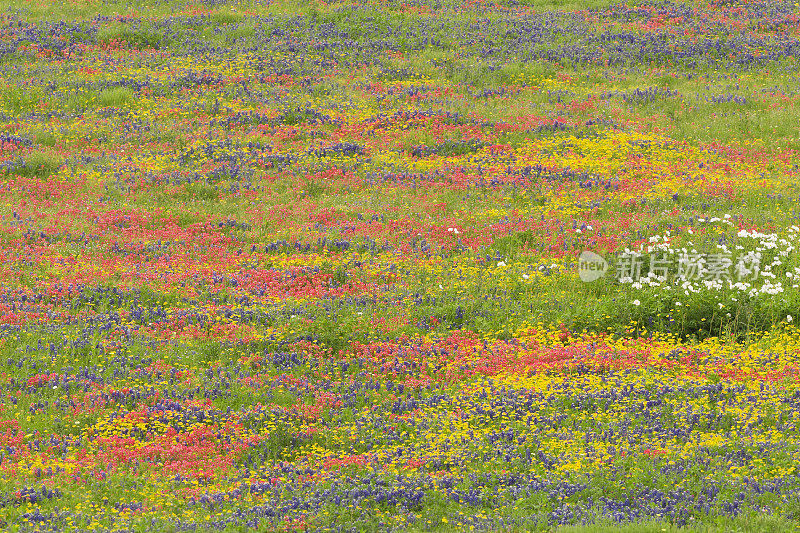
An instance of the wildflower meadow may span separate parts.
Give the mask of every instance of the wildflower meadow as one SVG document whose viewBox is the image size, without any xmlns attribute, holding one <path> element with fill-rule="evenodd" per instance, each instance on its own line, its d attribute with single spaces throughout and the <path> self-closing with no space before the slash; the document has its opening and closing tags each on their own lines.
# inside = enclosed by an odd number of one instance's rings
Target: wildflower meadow
<svg viewBox="0 0 800 533">
<path fill-rule="evenodd" d="M 0 0 L 0 528 L 12 532 L 353 531 L 789 531 L 800 530 L 800 5 L 792 0 L 341 0 L 65 0 L 61 2 Z"/>
</svg>

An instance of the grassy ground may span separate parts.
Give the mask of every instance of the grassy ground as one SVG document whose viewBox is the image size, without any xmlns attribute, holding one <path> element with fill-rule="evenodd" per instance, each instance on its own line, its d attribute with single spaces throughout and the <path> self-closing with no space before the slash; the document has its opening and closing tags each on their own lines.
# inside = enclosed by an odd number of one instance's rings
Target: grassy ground
<svg viewBox="0 0 800 533">
<path fill-rule="evenodd" d="M 523 2 L 80 2 L 63 5 L 0 2 L 0 78 L 0 524 L 10 530 L 193 530 L 782 531 L 798 529 L 798 426 L 799 280 L 797 7 L 792 2 L 653 4 Z M 607 259 L 607 274 L 589 283 L 580 276 L 581 251 Z M 667 279 L 625 277 L 641 252 L 641 274 L 664 272 Z"/>
</svg>

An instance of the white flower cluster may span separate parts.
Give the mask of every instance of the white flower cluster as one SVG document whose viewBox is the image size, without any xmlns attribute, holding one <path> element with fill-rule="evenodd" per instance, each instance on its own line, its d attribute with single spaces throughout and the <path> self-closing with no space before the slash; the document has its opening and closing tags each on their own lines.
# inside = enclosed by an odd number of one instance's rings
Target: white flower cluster
<svg viewBox="0 0 800 533">
<path fill-rule="evenodd" d="M 676 290 L 687 295 L 712 291 L 733 290 L 753 298 L 763 295 L 778 295 L 791 285 L 792 289 L 800 287 L 800 267 L 792 267 L 789 263 L 800 236 L 800 228 L 792 225 L 784 238 L 777 234 L 740 230 L 737 235 L 740 242 L 731 251 L 726 244 L 718 243 L 712 253 L 700 253 L 688 243 L 688 247 L 672 248 L 670 233 L 653 236 L 637 250 L 626 249 L 617 256 L 616 275 L 619 282 L 637 289 L 646 287 Z M 715 217 L 708 221 L 729 224 L 729 214 L 723 219 Z M 780 276 L 775 272 L 785 272 L 785 277 Z M 647 267 L 647 273 L 642 272 Z"/>
</svg>

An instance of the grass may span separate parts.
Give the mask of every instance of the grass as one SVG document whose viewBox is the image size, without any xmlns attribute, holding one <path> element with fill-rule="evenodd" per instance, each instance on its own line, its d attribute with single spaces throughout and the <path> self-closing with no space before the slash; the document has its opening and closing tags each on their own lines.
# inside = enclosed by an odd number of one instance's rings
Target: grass
<svg viewBox="0 0 800 533">
<path fill-rule="evenodd" d="M 134 98 L 134 92 L 130 89 L 119 87 L 117 88 L 104 90 L 100 92 L 96 100 L 96 105 L 99 107 L 122 107 L 130 104 Z"/>
<path fill-rule="evenodd" d="M 640 532 L 644 533 L 673 532 L 685 532 L 712 533 L 717 531 L 746 532 L 761 532 L 766 533 L 770 532 L 789 531 L 797 530 L 797 524 L 787 518 L 768 516 L 752 516 L 744 518 L 721 520 L 719 524 L 676 527 L 668 523 L 656 523 L 623 525 L 617 524 L 605 526 L 599 525 L 577 527 L 567 526 L 556 530 L 563 533 L 581 532 L 605 532 L 616 531 L 628 533 Z"/>
<path fill-rule="evenodd" d="M 650 33 L 680 48 L 687 31 L 724 42 L 732 27 L 666 18 L 669 30 L 644 28 L 645 12 L 609 2 L 503 1 L 495 5 L 457 2 L 362 2 L 75 3 L 64 6 L 0 2 L 3 30 L 14 44 L 1 59 L 0 131 L 0 396 L 0 522 L 8 530 L 29 531 L 42 512 L 50 529 L 209 530 L 392 530 L 605 531 L 785 531 L 797 529 L 797 353 L 800 292 L 793 284 L 797 259 L 740 234 L 749 229 L 788 240 L 799 218 L 795 59 L 783 58 L 776 65 L 736 63 L 778 19 L 695 4 L 727 22 L 756 16 L 748 40 L 690 62 L 630 55 L 623 63 L 580 62 L 587 46 L 615 47 L 591 38 L 604 30 L 633 40 Z M 653 236 L 669 236 L 673 250 L 761 252 L 785 290 L 753 298 L 737 288 L 636 287 L 614 279 L 619 251 L 651 242 Z M 592 249 L 611 262 L 611 273 L 589 284 L 577 278 L 577 256 Z M 548 16 L 537 45 L 527 31 L 552 9 L 594 12 Z M 660 500 L 678 514 L 659 516 L 651 506 Z M 687 17 L 689 12 L 662 2 L 657 9 Z M 792 10 L 781 2 L 769 7 L 785 15 Z"/>
<path fill-rule="evenodd" d="M 35 90 L 25 90 L 15 87 L 7 87 L 0 92 L 0 100 L 4 112 L 9 114 L 18 115 L 31 110 L 39 103 L 40 97 Z"/>
<path fill-rule="evenodd" d="M 64 162 L 62 157 L 49 151 L 35 151 L 26 155 L 18 166 L 9 171 L 5 174 L 14 174 L 26 177 L 35 177 L 42 180 L 46 180 L 53 174 L 57 172 Z"/>
</svg>

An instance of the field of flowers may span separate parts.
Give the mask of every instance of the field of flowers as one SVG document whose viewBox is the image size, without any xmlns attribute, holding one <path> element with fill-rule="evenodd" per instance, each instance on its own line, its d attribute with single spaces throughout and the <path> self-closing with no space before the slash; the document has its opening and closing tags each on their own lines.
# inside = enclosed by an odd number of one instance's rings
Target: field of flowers
<svg viewBox="0 0 800 533">
<path fill-rule="evenodd" d="M 641 1 L 471 0 L 190 0 L 29 2 L 2 0 L 0 8 L 0 529 L 6 531 L 617 531 L 784 531 L 800 529 L 800 328 L 800 87 L 800 7 L 792 0 Z"/>
</svg>

